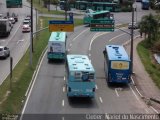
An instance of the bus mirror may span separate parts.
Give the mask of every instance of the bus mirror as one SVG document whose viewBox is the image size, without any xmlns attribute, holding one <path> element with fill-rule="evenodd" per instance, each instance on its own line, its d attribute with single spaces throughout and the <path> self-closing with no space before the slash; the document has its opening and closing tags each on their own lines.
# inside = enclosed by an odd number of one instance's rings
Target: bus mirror
<svg viewBox="0 0 160 120">
<path fill-rule="evenodd" d="M 103 52 L 104 56 L 106 53 L 105 49 Z"/>
</svg>

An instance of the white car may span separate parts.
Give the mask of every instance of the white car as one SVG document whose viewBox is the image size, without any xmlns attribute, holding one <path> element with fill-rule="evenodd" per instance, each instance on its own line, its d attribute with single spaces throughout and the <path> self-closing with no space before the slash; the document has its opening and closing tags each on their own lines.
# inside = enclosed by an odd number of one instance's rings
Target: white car
<svg viewBox="0 0 160 120">
<path fill-rule="evenodd" d="M 31 21 L 31 19 L 28 15 L 24 20 L 28 20 Z"/>
<path fill-rule="evenodd" d="M 133 22 L 133 29 L 138 29 L 138 23 L 137 22 Z M 128 24 L 128 29 L 131 29 L 132 27 L 132 22 Z"/>
<path fill-rule="evenodd" d="M 31 30 L 31 26 L 30 28 L 29 24 L 23 24 L 22 28 L 22 32 L 30 32 Z"/>
<path fill-rule="evenodd" d="M 9 48 L 4 46 L 0 46 L 0 58 L 6 58 L 10 56 L 10 52 Z"/>
<path fill-rule="evenodd" d="M 27 25 L 31 26 L 31 24 L 29 20 L 25 20 L 23 21 L 23 25 L 29 24 Z"/>
<path fill-rule="evenodd" d="M 12 24 L 15 24 L 16 21 L 15 20 L 13 17 L 10 17 L 9 20 Z"/>
</svg>

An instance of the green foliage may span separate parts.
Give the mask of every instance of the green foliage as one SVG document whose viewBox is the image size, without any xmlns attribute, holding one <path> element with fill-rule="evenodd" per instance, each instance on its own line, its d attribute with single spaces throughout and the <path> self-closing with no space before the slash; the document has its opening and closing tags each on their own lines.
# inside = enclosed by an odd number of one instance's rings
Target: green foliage
<svg viewBox="0 0 160 120">
<path fill-rule="evenodd" d="M 148 44 L 149 46 L 150 44 L 150 48 L 152 46 L 157 39 L 157 37 L 159 32 L 159 28 L 158 24 L 159 26 L 157 19 L 155 19 L 155 18 L 152 14 L 148 14 L 150 15 L 143 16 L 140 23 L 139 24 L 140 28 L 140 32 L 144 33 L 146 37 L 147 36 L 148 36 L 146 40 L 147 40 Z"/>
<path fill-rule="evenodd" d="M 139 45 L 138 43 L 137 50 L 139 55 L 144 66 L 146 70 L 149 74 L 152 79 L 158 87 L 160 90 L 160 65 L 158 63 L 154 62 L 152 61 L 154 61 L 152 56 L 153 56 L 149 49 L 147 48 L 146 47 L 147 43 L 148 45 L 147 41 L 143 40 L 145 41 L 142 41 Z"/>
<path fill-rule="evenodd" d="M 9 75 L 7 78 L 0 87 L 0 113 L 8 113 L 17 114 L 21 112 L 22 106 L 23 105 L 22 101 L 25 101 L 25 94 L 30 82 L 34 71 L 38 63 L 40 57 L 43 51 L 47 45 L 50 34 L 50 33 L 47 28 L 46 30 L 42 31 L 38 34 L 37 33 L 37 38 L 34 38 L 34 44 L 33 63 L 32 68 L 30 67 L 29 62 L 29 49 L 26 53 L 22 58 L 14 69 L 13 71 L 12 86 L 12 92 L 9 94 L 6 93 L 10 90 L 10 82 Z M 63 20 L 60 18 L 52 18 L 40 17 L 41 20 L 43 24 L 42 25 L 44 26 L 40 26 L 43 28 L 48 26 L 48 21 L 51 20 Z M 80 19 L 75 19 L 74 26 L 81 25 L 83 24 L 83 21 Z"/>
</svg>

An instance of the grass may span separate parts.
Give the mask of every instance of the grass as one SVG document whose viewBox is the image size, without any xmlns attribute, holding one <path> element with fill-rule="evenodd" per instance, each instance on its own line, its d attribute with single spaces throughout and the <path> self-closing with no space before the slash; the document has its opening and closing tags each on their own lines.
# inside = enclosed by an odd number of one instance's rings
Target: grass
<svg viewBox="0 0 160 120">
<path fill-rule="evenodd" d="M 37 65 L 40 57 L 43 51 L 47 45 L 50 34 L 49 30 L 47 29 L 39 33 L 37 39 L 34 39 L 34 45 L 33 62 L 32 67 L 30 67 L 29 62 L 29 48 L 26 53 L 22 58 L 14 69 L 13 71 L 12 84 L 12 90 L 9 94 L 10 88 L 10 78 L 9 75 L 5 81 L 4 81 L 0 87 L 0 113 L 8 113 L 17 114 L 21 112 L 23 104 L 22 101 L 25 101 L 25 94 L 32 78 L 32 76 Z M 56 21 L 56 18 L 50 18 L 40 17 L 40 18 L 43 22 L 43 28 L 48 26 L 48 20 L 55 19 Z M 82 25 L 82 20 L 78 19 L 74 19 L 75 26 L 80 25 Z"/>
<path fill-rule="evenodd" d="M 60 11 L 56 10 L 52 10 L 48 11 L 48 8 L 45 8 L 42 4 L 42 0 L 37 0 L 33 0 L 34 9 L 35 7 L 39 12 L 40 13 L 49 14 L 60 15 L 64 15 L 65 13 L 65 11 L 63 10 Z M 79 15 L 77 12 L 75 15 Z M 29 2 L 30 2 L 30 0 L 26 0 Z M 40 1 L 40 3 L 38 2 Z"/>
<path fill-rule="evenodd" d="M 33 4 L 34 8 L 36 8 L 40 13 L 49 14 L 63 15 L 64 15 L 64 11 L 60 11 L 52 10 L 48 11 L 48 8 L 46 8 L 41 4 L 43 4 L 42 1 L 43 0 L 33 0 Z M 26 1 L 30 2 L 30 0 L 28 0 Z M 40 3 L 38 2 L 40 1 Z"/>
<path fill-rule="evenodd" d="M 153 53 L 147 48 L 146 47 L 146 42 L 145 40 L 141 42 L 140 42 L 137 47 L 137 50 L 143 64 L 146 70 L 149 74 L 150 76 L 153 80 L 158 88 L 160 89 L 160 65 L 154 61 L 153 57 Z"/>
</svg>

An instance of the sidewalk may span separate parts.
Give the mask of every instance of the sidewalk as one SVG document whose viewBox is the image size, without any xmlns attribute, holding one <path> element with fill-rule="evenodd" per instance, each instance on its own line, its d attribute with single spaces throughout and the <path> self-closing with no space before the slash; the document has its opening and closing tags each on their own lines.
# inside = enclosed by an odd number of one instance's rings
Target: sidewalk
<svg viewBox="0 0 160 120">
<path fill-rule="evenodd" d="M 136 48 L 137 44 L 145 38 L 141 38 L 139 37 L 135 39 L 134 38 L 133 53 L 133 70 L 135 73 L 135 75 L 133 75 L 133 80 L 134 78 L 135 85 L 138 89 L 138 90 L 142 96 L 141 96 L 144 100 L 148 99 L 153 98 L 160 101 L 160 89 L 158 89 L 158 88 L 150 77 L 148 73 L 146 72 L 144 67 L 138 55 Z M 150 101 L 152 106 L 160 113 L 160 104 L 156 103 L 157 102 Z M 130 42 L 125 46 L 128 51 L 130 51 Z"/>
</svg>

